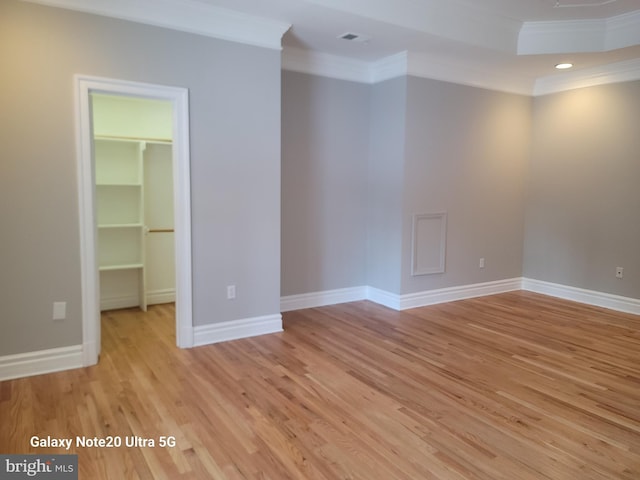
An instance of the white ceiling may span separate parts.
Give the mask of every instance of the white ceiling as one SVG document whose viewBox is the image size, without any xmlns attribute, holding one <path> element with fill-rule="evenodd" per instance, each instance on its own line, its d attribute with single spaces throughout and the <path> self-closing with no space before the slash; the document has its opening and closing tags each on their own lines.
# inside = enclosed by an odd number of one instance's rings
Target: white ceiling
<svg viewBox="0 0 640 480">
<path fill-rule="evenodd" d="M 545 82 L 570 78 L 577 79 L 582 71 L 586 76 L 603 75 L 603 66 L 640 59 L 640 0 L 491 0 L 197 0 L 211 4 L 290 23 L 292 27 L 283 37 L 285 65 L 294 69 L 305 70 L 304 62 L 287 60 L 289 54 L 299 60 L 302 54 L 294 49 L 371 62 L 405 51 L 409 52 L 408 69 L 410 73 L 522 93 L 534 93 Z M 346 32 L 356 32 L 372 39 L 364 43 L 342 40 L 335 37 Z M 573 71 L 558 73 L 554 64 L 566 61 L 574 63 Z M 331 63 L 328 57 L 319 56 L 320 60 L 311 63 Z M 335 62 L 338 69 L 345 62 Z"/>
<path fill-rule="evenodd" d="M 405 73 L 525 94 L 540 94 L 581 86 L 640 78 L 640 0 L 125 0 L 27 0 L 118 17 L 274 48 L 279 45 L 282 33 L 283 67 L 360 81 L 374 81 Z M 346 32 L 354 32 L 371 38 L 366 42 L 346 41 L 335 37 Z M 572 70 L 559 73 L 553 66 L 566 60 L 575 64 Z"/>
</svg>

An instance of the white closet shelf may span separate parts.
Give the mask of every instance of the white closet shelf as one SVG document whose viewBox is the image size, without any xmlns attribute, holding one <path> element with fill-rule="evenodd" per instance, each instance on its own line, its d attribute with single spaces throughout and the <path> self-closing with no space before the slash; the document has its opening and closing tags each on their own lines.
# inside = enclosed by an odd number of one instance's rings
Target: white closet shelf
<svg viewBox="0 0 640 480">
<path fill-rule="evenodd" d="M 126 224 L 102 224 L 98 225 L 99 230 L 100 229 L 105 229 L 114 228 L 112 229 L 121 228 L 139 228 L 143 227 L 143 225 L 139 223 L 128 223 Z"/>
<path fill-rule="evenodd" d="M 96 183 L 97 188 L 98 187 L 140 187 L 143 185 L 140 183 Z"/>
<path fill-rule="evenodd" d="M 111 265 L 107 265 L 101 266 L 99 267 L 99 271 L 111 271 L 120 270 L 139 269 L 143 268 L 143 264 L 141 263 L 135 263 L 131 264 Z"/>
<path fill-rule="evenodd" d="M 119 136 L 99 135 L 95 135 L 94 138 L 96 140 L 111 141 L 116 142 L 133 142 L 138 143 L 143 142 L 157 144 L 164 144 L 168 145 L 172 144 L 172 139 L 162 138 L 136 137 Z"/>
</svg>

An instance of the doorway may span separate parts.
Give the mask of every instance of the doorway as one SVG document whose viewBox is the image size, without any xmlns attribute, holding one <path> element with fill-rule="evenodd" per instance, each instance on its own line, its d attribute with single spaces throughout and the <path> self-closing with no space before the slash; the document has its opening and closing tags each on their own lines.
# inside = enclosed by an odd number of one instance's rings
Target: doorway
<svg viewBox="0 0 640 480">
<path fill-rule="evenodd" d="M 100 311 L 137 307 L 146 312 L 147 305 L 175 302 L 175 289 L 172 132 L 172 106 L 170 101 L 91 93 L 97 231 L 98 235 L 98 262 L 100 285 Z"/>
<path fill-rule="evenodd" d="M 87 366 L 97 363 L 100 350 L 100 264 L 104 262 L 98 247 L 98 208 L 97 196 L 101 194 L 95 184 L 96 175 L 101 167 L 95 163 L 94 133 L 91 95 L 127 97 L 133 99 L 167 102 L 171 109 L 171 149 L 173 181 L 173 195 L 175 255 L 176 342 L 178 347 L 185 348 L 193 346 L 191 267 L 191 245 L 190 166 L 188 138 L 188 93 L 186 89 L 94 77 L 76 76 L 75 80 L 76 86 L 78 145 L 81 275 L 82 287 L 83 363 Z M 134 224 L 140 223 L 134 220 L 122 222 L 112 219 L 111 225 L 107 227 L 108 235 L 113 235 L 122 225 L 125 237 L 136 238 Z M 135 251 L 129 248 L 128 252 L 133 260 L 129 265 L 139 264 L 143 256 L 135 257 Z M 144 286 L 140 285 L 141 304 L 146 302 Z M 138 149 L 146 148 L 146 142 L 138 142 Z M 114 260 L 113 265 L 125 266 L 126 262 L 118 262 Z M 139 272 L 139 281 L 144 282 L 144 272 Z M 133 188 L 124 197 L 134 197 Z M 116 139 L 104 139 L 105 143 L 116 142 Z M 144 231 L 140 229 L 140 234 L 144 240 Z M 126 207 L 121 211 L 132 211 Z"/>
</svg>

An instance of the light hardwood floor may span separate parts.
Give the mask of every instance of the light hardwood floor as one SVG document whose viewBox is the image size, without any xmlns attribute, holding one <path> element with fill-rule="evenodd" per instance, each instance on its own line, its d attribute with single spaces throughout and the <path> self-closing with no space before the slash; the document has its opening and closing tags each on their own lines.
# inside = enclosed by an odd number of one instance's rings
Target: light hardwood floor
<svg viewBox="0 0 640 480">
<path fill-rule="evenodd" d="M 398 312 L 365 301 L 286 313 L 283 318 L 286 332 L 181 351 L 174 344 L 173 306 L 153 306 L 146 315 L 131 309 L 108 314 L 103 317 L 103 352 L 99 366 L 0 383 L 0 453 L 65 453 L 61 449 L 30 448 L 30 436 L 77 437 L 138 436 L 158 440 L 161 435 L 177 437 L 176 447 L 130 448 L 78 448 L 80 479 L 366 479 L 607 480 L 640 478 L 640 317 L 599 309 L 525 292 L 511 293 Z"/>
</svg>

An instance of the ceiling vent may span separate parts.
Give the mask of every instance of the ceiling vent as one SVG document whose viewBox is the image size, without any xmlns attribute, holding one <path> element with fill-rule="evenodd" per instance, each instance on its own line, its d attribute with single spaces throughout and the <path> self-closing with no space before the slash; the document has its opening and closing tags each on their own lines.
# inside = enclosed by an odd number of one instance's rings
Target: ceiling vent
<svg viewBox="0 0 640 480">
<path fill-rule="evenodd" d="M 368 42 L 371 38 L 371 37 L 352 32 L 348 32 L 337 36 L 337 38 L 345 40 L 359 42 L 364 43 Z"/>
</svg>

